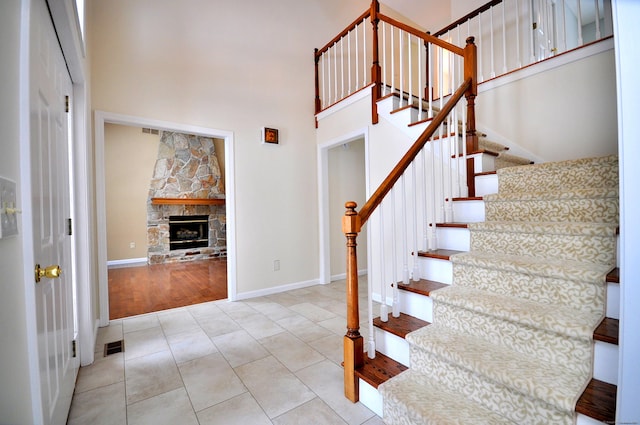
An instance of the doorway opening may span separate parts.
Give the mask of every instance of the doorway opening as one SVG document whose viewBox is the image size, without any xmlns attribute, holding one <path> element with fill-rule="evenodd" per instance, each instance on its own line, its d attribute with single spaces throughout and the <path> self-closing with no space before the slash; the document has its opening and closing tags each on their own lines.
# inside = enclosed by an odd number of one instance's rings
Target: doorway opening
<svg viewBox="0 0 640 425">
<path fill-rule="evenodd" d="M 114 279 L 112 275 L 125 282 L 137 273 L 138 282 L 146 280 L 159 283 L 160 275 L 169 278 L 173 277 L 183 282 L 185 278 L 176 278 L 182 273 L 192 273 L 198 262 L 203 274 L 195 280 L 210 279 L 220 279 L 220 275 L 225 276 L 222 297 L 219 290 L 217 297 L 232 300 L 236 298 L 234 198 L 233 186 L 234 164 L 233 134 L 229 131 L 207 128 L 97 111 L 95 115 L 95 135 L 96 157 L 104 159 L 96 162 L 96 182 L 98 237 L 98 256 L 100 320 L 100 326 L 107 326 L 110 318 L 110 287 Z M 140 226 L 141 240 L 138 254 L 130 253 L 118 254 L 125 261 L 110 260 L 110 233 L 108 228 L 111 218 L 108 189 L 112 182 L 107 180 L 108 167 L 106 155 L 108 138 L 105 131 L 113 125 L 133 127 L 140 133 L 140 129 L 156 129 L 160 132 L 176 132 L 219 140 L 222 144 L 224 171 L 223 195 L 225 199 L 225 205 L 221 207 L 225 217 L 224 230 L 225 245 L 224 256 L 208 255 L 196 258 L 185 255 L 175 264 L 158 264 L 148 265 L 147 244 L 148 237 L 146 225 Z M 146 220 L 149 183 L 155 165 L 152 165 L 146 176 L 146 188 L 143 195 L 142 208 Z M 130 232 L 120 243 L 126 251 L 138 249 L 138 242 L 134 241 Z M 167 270 L 155 275 L 147 269 L 145 278 L 140 275 L 141 270 L 163 265 Z M 178 306 L 169 306 L 160 301 L 155 303 L 155 311 Z M 188 285 L 182 285 L 173 294 L 188 292 Z M 187 255 L 191 252 L 190 248 L 175 251 Z M 201 302 L 197 301 L 186 301 L 185 305 Z M 127 186 L 131 186 L 131 182 L 127 180 Z"/>
</svg>

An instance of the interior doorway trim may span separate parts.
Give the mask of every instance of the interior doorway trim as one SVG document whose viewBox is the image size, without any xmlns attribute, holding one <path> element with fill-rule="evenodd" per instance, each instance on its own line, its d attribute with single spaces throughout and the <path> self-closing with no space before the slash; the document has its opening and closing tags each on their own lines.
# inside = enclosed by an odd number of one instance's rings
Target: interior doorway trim
<svg viewBox="0 0 640 425">
<path fill-rule="evenodd" d="M 225 153 L 225 179 L 227 250 L 227 294 L 230 301 L 236 300 L 236 256 L 235 197 L 234 139 L 233 132 L 229 131 L 170 122 L 134 116 L 113 113 L 102 111 L 95 111 L 94 123 L 95 133 L 96 175 L 96 197 L 98 244 L 98 264 L 100 320 L 100 326 L 107 326 L 109 322 L 109 310 L 107 256 L 106 215 L 106 189 L 104 155 L 105 148 L 104 131 L 106 123 L 140 127 L 147 127 L 161 130 L 174 131 L 179 131 L 184 133 L 224 139 Z"/>
<path fill-rule="evenodd" d="M 319 232 L 320 273 L 319 280 L 321 284 L 326 284 L 331 282 L 330 237 L 330 213 L 329 190 L 329 150 L 337 146 L 348 144 L 357 140 L 364 139 L 365 153 L 365 178 L 366 184 L 365 191 L 367 200 L 370 196 L 369 183 L 369 137 L 368 128 L 364 127 L 343 135 L 324 143 L 318 145 L 318 176 Z M 371 264 L 369 247 L 367 245 L 367 267 Z"/>
</svg>

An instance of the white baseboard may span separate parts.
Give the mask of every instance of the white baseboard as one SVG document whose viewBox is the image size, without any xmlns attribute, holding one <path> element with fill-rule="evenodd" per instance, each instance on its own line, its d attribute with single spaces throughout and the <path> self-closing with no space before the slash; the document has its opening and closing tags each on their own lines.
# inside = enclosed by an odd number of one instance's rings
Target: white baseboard
<svg viewBox="0 0 640 425">
<path fill-rule="evenodd" d="M 115 260 L 107 261 L 107 267 L 110 268 L 127 267 L 143 265 L 147 264 L 148 259 L 145 257 L 140 258 L 133 258 L 129 259 Z"/>
<path fill-rule="evenodd" d="M 299 289 L 316 285 L 320 284 L 319 279 L 310 280 L 299 282 L 258 290 L 245 292 L 236 294 L 236 300 L 242 300 L 254 298 L 264 296 L 271 295 L 296 289 Z"/>
<path fill-rule="evenodd" d="M 345 274 L 347 273 L 343 273 L 339 274 L 333 275 L 330 277 L 330 281 L 332 282 L 342 280 L 346 280 L 347 275 Z M 362 276 L 367 274 L 368 272 L 368 270 L 366 269 L 362 269 L 358 271 L 358 276 Z"/>
</svg>

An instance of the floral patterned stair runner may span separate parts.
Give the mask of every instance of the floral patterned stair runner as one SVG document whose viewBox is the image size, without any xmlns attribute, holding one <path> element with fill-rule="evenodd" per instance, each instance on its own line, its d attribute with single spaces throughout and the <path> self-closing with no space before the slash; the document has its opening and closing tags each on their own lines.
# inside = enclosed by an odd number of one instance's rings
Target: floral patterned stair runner
<svg viewBox="0 0 640 425">
<path fill-rule="evenodd" d="M 617 176 L 618 170 L 617 157 L 604 157 L 498 169 L 499 193 L 485 197 L 487 222 L 471 224 L 471 251 L 453 257 L 453 285 L 431 293 L 434 303 L 433 324 L 408 335 L 412 368 L 378 387 L 384 399 L 384 419 L 387 424 L 467 423 L 570 424 L 575 420 L 575 403 L 589 381 L 592 372 L 593 332 L 604 315 L 606 292 L 605 276 L 615 265 L 615 245 L 618 214 Z"/>
</svg>

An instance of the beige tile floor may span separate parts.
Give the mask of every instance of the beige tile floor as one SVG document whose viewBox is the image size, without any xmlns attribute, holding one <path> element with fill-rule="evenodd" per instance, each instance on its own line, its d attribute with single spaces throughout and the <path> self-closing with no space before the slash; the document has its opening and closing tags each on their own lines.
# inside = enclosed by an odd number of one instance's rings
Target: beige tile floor
<svg viewBox="0 0 640 425">
<path fill-rule="evenodd" d="M 191 424 L 207 425 L 312 424 L 324 425 L 351 424 L 381 425 L 382 420 L 362 404 L 349 402 L 343 395 L 342 356 L 342 338 L 346 327 L 345 281 L 338 281 L 327 285 L 321 285 L 238 302 L 218 301 L 112 321 L 108 327 L 99 329 L 96 347 L 96 361 L 91 365 L 80 369 L 68 424 L 160 425 Z M 103 357 L 104 343 L 120 340 L 125 341 L 125 352 Z M 361 320 L 366 321 L 366 301 L 361 297 Z M 366 278 L 361 278 L 361 294 L 366 294 Z M 363 326 L 362 332 L 366 339 L 367 329 Z"/>
</svg>

